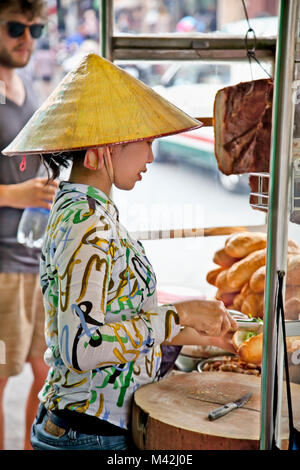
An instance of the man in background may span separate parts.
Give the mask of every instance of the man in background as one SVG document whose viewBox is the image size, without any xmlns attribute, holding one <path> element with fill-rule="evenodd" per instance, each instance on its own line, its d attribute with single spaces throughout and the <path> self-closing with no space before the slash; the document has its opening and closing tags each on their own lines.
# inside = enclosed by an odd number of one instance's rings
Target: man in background
<svg viewBox="0 0 300 470">
<path fill-rule="evenodd" d="M 33 380 L 26 407 L 25 449 L 31 449 L 30 438 L 30 428 L 37 411 L 38 401 L 37 395 L 43 385 L 47 371 L 43 358 L 46 347 L 44 337 L 44 311 L 39 280 L 39 251 L 27 248 L 17 242 L 18 226 L 24 207 L 38 207 L 49 208 L 54 197 L 57 187 L 57 182 L 46 185 L 47 178 L 37 177 L 40 165 L 39 156 L 34 155 L 27 158 L 25 172 L 20 170 L 22 156 L 9 157 L 3 156 L 1 152 L 17 135 L 38 107 L 38 102 L 28 81 L 20 77 L 16 70 L 26 66 L 34 49 L 36 39 L 41 35 L 46 19 L 46 3 L 42 0 L 14 0 L 6 1 L 0 0 L 0 212 L 0 340 L 5 346 L 5 361 L 0 361 L 0 449 L 4 447 L 4 422 L 3 395 L 9 377 L 19 374 L 23 369 L 25 362 L 29 362 L 32 368 Z"/>
</svg>

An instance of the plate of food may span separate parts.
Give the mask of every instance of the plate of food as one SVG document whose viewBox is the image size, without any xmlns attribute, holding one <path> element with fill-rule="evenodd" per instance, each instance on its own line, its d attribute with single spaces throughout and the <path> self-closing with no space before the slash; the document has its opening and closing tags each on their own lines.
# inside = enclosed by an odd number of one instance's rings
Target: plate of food
<svg viewBox="0 0 300 470">
<path fill-rule="evenodd" d="M 250 363 L 243 361 L 237 356 L 225 355 L 206 359 L 198 363 L 197 368 L 198 372 L 202 373 L 211 371 L 215 372 L 219 371 L 226 372 L 232 372 L 245 374 L 250 375 L 261 376 L 261 366 L 258 364 Z"/>
</svg>

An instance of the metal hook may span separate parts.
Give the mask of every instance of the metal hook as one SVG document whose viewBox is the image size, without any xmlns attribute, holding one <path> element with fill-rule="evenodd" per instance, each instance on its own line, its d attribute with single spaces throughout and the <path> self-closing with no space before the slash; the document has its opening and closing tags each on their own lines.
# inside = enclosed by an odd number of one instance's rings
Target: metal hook
<svg viewBox="0 0 300 470">
<path fill-rule="evenodd" d="M 256 51 L 256 39 L 255 30 L 254 32 L 253 28 L 249 27 L 246 33 L 245 38 L 245 45 L 247 52 L 247 54 L 255 55 Z M 253 35 L 253 39 L 254 43 L 252 48 L 250 49 L 248 42 L 248 37 L 249 33 L 252 33 Z"/>
<path fill-rule="evenodd" d="M 257 42 L 255 32 L 251 26 L 250 25 L 249 19 L 246 6 L 244 0 L 242 0 L 242 4 L 244 9 L 246 20 L 248 25 L 248 29 L 246 33 L 244 41 L 245 41 L 245 47 L 247 52 L 247 56 L 249 61 L 251 76 L 252 81 L 253 81 L 253 77 L 251 59 L 255 60 L 256 62 L 268 76 L 268 77 L 272 79 L 271 75 L 264 68 L 259 61 L 256 56 L 256 46 Z M 249 33 L 253 33 L 253 39 L 254 43 L 252 48 L 249 47 L 249 39 L 248 37 Z"/>
<path fill-rule="evenodd" d="M 244 39 L 246 51 L 247 51 L 247 55 L 249 62 L 251 77 L 252 82 L 253 80 L 253 75 L 251 59 L 253 59 L 255 58 L 256 50 L 256 36 L 254 30 L 249 26 Z M 251 49 L 249 46 L 249 33 L 252 33 L 253 35 L 253 45 Z M 253 90 L 251 89 L 250 88 L 249 93 Z"/>
</svg>

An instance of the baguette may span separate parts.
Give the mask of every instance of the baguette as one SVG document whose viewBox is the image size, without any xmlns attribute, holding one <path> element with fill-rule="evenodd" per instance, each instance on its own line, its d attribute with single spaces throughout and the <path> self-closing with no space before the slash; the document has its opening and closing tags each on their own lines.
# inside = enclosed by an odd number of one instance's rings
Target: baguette
<svg viewBox="0 0 300 470">
<path fill-rule="evenodd" d="M 267 266 L 261 266 L 258 270 L 254 272 L 250 279 L 249 285 L 252 291 L 256 293 L 260 293 L 264 292 L 265 288 L 266 267 Z"/>
<path fill-rule="evenodd" d="M 253 273 L 260 267 L 266 264 L 266 249 L 262 249 L 254 252 L 248 255 L 248 256 L 237 262 L 228 269 L 227 276 L 227 281 L 230 286 L 240 289 L 243 285 L 249 281 Z"/>
<path fill-rule="evenodd" d="M 300 254 L 295 250 L 298 250 L 296 242 L 291 241 L 290 245 L 288 258 L 287 265 L 287 275 L 286 284 L 289 286 L 295 286 L 300 285 Z M 261 266 L 252 276 L 250 280 L 250 287 L 255 293 L 264 292 L 265 286 L 266 266 Z"/>
<path fill-rule="evenodd" d="M 249 282 L 245 283 L 242 287 L 240 292 L 243 298 L 244 300 L 245 298 L 248 294 L 252 292 L 249 286 Z"/>
<path fill-rule="evenodd" d="M 263 333 L 256 334 L 245 330 L 239 330 L 234 333 L 232 339 L 232 343 L 240 359 L 245 362 L 255 364 L 261 364 L 262 358 Z M 250 332 L 253 336 L 248 337 Z"/>
<path fill-rule="evenodd" d="M 216 286 L 216 281 L 217 277 L 220 273 L 226 269 L 226 268 L 223 267 L 221 266 L 208 272 L 206 276 L 206 281 L 210 284 L 214 286 Z"/>
<path fill-rule="evenodd" d="M 300 299 L 300 286 L 295 286 L 287 285 L 286 287 L 285 296 L 285 300 L 289 300 L 291 298 L 296 298 Z"/>
<path fill-rule="evenodd" d="M 300 285 L 300 253 L 298 254 L 290 254 L 288 255 L 287 266 L 287 271 L 286 284 L 289 285 L 293 286 Z"/>
<path fill-rule="evenodd" d="M 244 300 L 241 307 L 241 311 L 243 314 L 257 318 L 263 318 L 264 310 L 264 295 L 261 293 L 249 293 Z"/>
<path fill-rule="evenodd" d="M 233 309 L 239 311 L 241 310 L 242 304 L 244 300 L 244 298 L 242 294 L 241 293 L 237 293 L 233 300 Z"/>
<path fill-rule="evenodd" d="M 229 268 L 231 266 L 239 260 L 239 258 L 234 258 L 227 254 L 224 248 L 220 249 L 221 250 L 216 251 L 213 257 L 213 262 L 216 264 L 225 268 Z"/>
<path fill-rule="evenodd" d="M 300 318 L 300 299 L 295 297 L 292 297 L 285 301 L 285 315 L 287 320 L 299 320 Z"/>
<path fill-rule="evenodd" d="M 216 279 L 216 284 L 215 284 L 218 289 L 224 293 L 236 293 L 239 291 L 235 288 L 230 286 L 227 282 L 227 269 L 226 269 L 221 272 L 218 275 Z"/>
<path fill-rule="evenodd" d="M 243 258 L 253 252 L 261 249 L 266 248 L 267 240 L 267 236 L 265 233 L 253 232 L 245 232 L 241 233 L 238 233 L 231 236 L 226 240 L 225 245 L 225 250 L 227 254 L 235 258 Z"/>
</svg>

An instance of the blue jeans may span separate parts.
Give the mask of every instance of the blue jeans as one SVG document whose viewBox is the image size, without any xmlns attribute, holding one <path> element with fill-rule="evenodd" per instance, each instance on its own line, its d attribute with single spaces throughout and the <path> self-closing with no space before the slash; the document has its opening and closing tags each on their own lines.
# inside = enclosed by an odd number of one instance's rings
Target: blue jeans
<svg viewBox="0 0 300 470">
<path fill-rule="evenodd" d="M 59 437 L 53 436 L 44 430 L 44 427 L 48 417 L 44 407 L 40 404 L 37 415 L 32 427 L 31 434 L 31 443 L 34 450 L 127 450 L 130 446 L 130 441 L 129 436 L 125 435 L 108 436 L 84 434 L 73 430 L 70 428 L 63 436 Z"/>
</svg>

